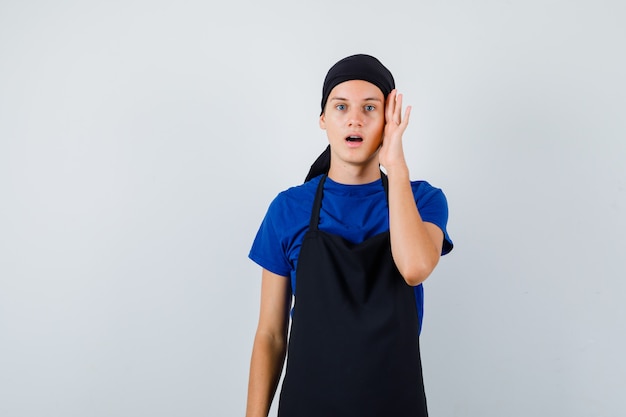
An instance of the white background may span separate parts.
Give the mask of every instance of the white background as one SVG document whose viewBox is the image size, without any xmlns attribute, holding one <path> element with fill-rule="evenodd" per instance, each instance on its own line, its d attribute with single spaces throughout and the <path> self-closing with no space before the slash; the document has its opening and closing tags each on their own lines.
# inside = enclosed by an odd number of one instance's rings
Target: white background
<svg viewBox="0 0 626 417">
<path fill-rule="evenodd" d="M 176 1 L 0 1 L 0 416 L 243 416 L 249 359 L 258 311 L 261 269 L 246 258 L 249 247 L 270 200 L 282 189 L 300 183 L 327 140 L 317 124 L 323 77 L 334 62 L 353 53 L 372 53 L 393 72 L 398 87 L 414 110 L 404 143 L 413 179 L 426 179 L 446 192 L 450 208 L 449 231 L 456 246 L 426 283 L 426 315 L 421 341 L 427 393 L 431 416 L 623 416 L 626 412 L 626 305 L 625 221 L 626 197 L 626 7 L 623 1 L 574 0 L 380 1 Z"/>
</svg>

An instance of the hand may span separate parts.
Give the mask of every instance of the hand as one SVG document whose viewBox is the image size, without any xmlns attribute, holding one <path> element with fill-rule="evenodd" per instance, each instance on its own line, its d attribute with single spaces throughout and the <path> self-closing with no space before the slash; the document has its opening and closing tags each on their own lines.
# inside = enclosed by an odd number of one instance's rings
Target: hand
<svg viewBox="0 0 626 417">
<path fill-rule="evenodd" d="M 382 146 L 379 152 L 379 162 L 388 172 L 396 167 L 401 167 L 406 169 L 406 164 L 403 151 L 402 142 L 402 137 L 408 125 L 411 110 L 411 106 L 407 107 L 402 118 L 402 94 L 398 94 L 395 88 L 388 96 L 385 108 L 385 123 Z"/>
</svg>

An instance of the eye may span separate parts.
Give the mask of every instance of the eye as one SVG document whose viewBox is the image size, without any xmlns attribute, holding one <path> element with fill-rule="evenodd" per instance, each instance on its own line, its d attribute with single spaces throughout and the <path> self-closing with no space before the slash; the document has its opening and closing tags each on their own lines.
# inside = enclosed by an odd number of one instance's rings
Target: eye
<svg viewBox="0 0 626 417">
<path fill-rule="evenodd" d="M 367 105 L 363 108 L 365 108 L 365 111 L 370 112 L 375 110 L 375 106 L 371 105 Z"/>
<path fill-rule="evenodd" d="M 335 106 L 337 110 L 340 110 L 341 111 L 346 109 L 346 105 L 344 104 L 339 104 Z"/>
</svg>

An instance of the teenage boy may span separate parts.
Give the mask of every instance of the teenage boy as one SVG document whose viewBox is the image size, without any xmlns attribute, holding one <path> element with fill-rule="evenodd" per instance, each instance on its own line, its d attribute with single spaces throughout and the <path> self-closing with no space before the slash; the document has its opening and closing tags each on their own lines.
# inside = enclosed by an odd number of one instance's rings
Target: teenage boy
<svg viewBox="0 0 626 417">
<path fill-rule="evenodd" d="M 271 204 L 250 251 L 250 258 L 263 268 L 260 315 L 252 355 L 248 393 L 247 417 L 267 416 L 281 373 L 288 345 L 287 365 L 279 402 L 279 417 L 340 417 L 427 416 L 418 339 L 423 309 L 422 282 L 430 275 L 442 256 L 454 247 L 446 231 L 448 208 L 443 192 L 424 181 L 411 181 L 402 146 L 402 137 L 409 122 L 411 107 L 402 112 L 402 95 L 396 92 L 392 73 L 373 56 L 359 54 L 342 59 L 330 69 L 324 81 L 319 126 L 327 132 L 329 146 L 312 166 L 305 183 L 280 193 Z M 288 334 L 289 317 L 292 329 Z"/>
</svg>

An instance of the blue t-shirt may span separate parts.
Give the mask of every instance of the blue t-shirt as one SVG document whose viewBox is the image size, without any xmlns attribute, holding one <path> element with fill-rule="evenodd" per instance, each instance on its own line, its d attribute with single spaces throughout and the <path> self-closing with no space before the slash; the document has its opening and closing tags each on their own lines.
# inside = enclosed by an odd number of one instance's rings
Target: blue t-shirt
<svg viewBox="0 0 626 417">
<path fill-rule="evenodd" d="M 292 293 L 297 298 L 296 274 L 298 258 L 305 233 L 309 227 L 313 203 L 321 175 L 301 185 L 290 188 L 280 193 L 271 203 L 254 241 L 249 254 L 250 259 L 269 271 L 282 276 L 290 277 Z M 356 244 L 389 229 L 388 209 L 385 191 L 380 179 L 369 184 L 350 185 L 340 184 L 328 178 L 325 183 L 319 223 L 319 230 L 338 235 Z M 413 181 L 411 185 L 418 209 L 423 221 L 435 224 L 443 231 L 444 237 L 442 255 L 447 254 L 453 246 L 446 229 L 448 210 L 446 198 L 441 190 L 432 186 L 425 181 Z M 421 284 L 415 287 L 416 300 L 421 328 L 423 312 L 423 288 Z"/>
</svg>

